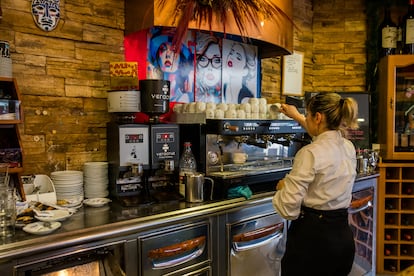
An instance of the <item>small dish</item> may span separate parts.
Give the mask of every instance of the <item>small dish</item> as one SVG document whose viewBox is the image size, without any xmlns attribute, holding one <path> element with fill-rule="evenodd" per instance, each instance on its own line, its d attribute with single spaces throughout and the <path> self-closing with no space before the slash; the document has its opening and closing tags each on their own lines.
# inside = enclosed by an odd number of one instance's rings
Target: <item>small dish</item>
<svg viewBox="0 0 414 276">
<path fill-rule="evenodd" d="M 83 201 L 84 204 L 88 206 L 95 207 L 99 207 L 103 206 L 108 203 L 112 201 L 111 200 L 107 198 L 91 198 Z"/>
<path fill-rule="evenodd" d="M 61 225 L 61 223 L 59 222 L 53 221 L 55 222 L 36 222 L 28 224 L 22 228 L 22 230 L 28 233 L 38 235 L 43 235 L 48 234 L 58 229 Z"/>
<path fill-rule="evenodd" d="M 48 222 L 59 221 L 63 221 L 72 215 L 72 213 L 67 210 L 61 210 L 57 209 L 59 210 L 38 211 L 34 212 L 36 213 L 35 218 L 39 220 L 39 221 Z"/>
<path fill-rule="evenodd" d="M 80 208 L 82 205 L 83 196 L 81 196 L 77 197 L 64 199 L 58 199 L 57 201 L 57 205 L 62 207 L 69 208 Z"/>
</svg>

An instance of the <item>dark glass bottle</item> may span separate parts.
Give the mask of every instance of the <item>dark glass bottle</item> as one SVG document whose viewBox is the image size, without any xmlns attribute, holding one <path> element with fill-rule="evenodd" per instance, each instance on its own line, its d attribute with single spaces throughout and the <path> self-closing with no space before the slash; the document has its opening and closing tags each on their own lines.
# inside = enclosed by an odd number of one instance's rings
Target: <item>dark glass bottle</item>
<svg viewBox="0 0 414 276">
<path fill-rule="evenodd" d="M 403 51 L 404 54 L 414 54 L 414 0 L 408 0 L 408 10 L 406 14 L 403 19 L 403 42 L 404 46 Z"/>
<path fill-rule="evenodd" d="M 412 235 L 409 233 L 404 233 L 403 235 L 403 239 L 407 241 L 411 241 L 412 239 Z"/>
<path fill-rule="evenodd" d="M 384 250 L 384 255 L 386 256 L 390 256 L 392 253 L 391 249 L 386 247 Z"/>
<path fill-rule="evenodd" d="M 392 239 L 392 235 L 390 233 L 386 233 L 385 236 L 385 240 L 391 240 Z"/>
<path fill-rule="evenodd" d="M 396 53 L 397 43 L 397 25 L 392 21 L 391 16 L 390 6 L 391 5 L 387 4 L 384 8 L 384 17 L 379 27 L 380 33 L 380 37 L 379 35 L 380 41 L 380 57 L 386 56 L 389 55 L 393 55 Z"/>
</svg>

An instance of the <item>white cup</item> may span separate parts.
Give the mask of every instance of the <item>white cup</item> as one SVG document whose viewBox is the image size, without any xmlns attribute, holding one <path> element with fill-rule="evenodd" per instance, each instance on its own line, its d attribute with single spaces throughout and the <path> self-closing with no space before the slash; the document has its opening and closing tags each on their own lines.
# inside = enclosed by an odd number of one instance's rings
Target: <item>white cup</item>
<svg viewBox="0 0 414 276">
<path fill-rule="evenodd" d="M 188 113 L 196 113 L 196 104 L 198 103 L 194 102 L 192 102 L 188 104 Z"/>
<path fill-rule="evenodd" d="M 266 114 L 268 110 L 267 107 L 267 105 L 265 104 L 259 104 L 259 113 L 261 113 Z"/>
<path fill-rule="evenodd" d="M 246 162 L 248 158 L 248 155 L 246 153 L 240 152 L 234 152 L 232 155 L 232 157 L 233 163 L 238 164 L 242 164 Z"/>
<path fill-rule="evenodd" d="M 176 113 L 182 113 L 183 111 L 184 104 L 178 103 L 176 103 L 173 108 L 173 111 Z"/>
<path fill-rule="evenodd" d="M 240 109 L 237 110 L 237 116 L 235 116 L 239 119 L 244 119 L 246 118 L 246 114 L 244 110 Z"/>
<path fill-rule="evenodd" d="M 280 103 L 276 103 L 274 104 L 269 104 L 268 107 L 268 111 L 270 119 L 277 119 L 279 118 L 280 110 Z"/>
<path fill-rule="evenodd" d="M 251 104 L 251 113 L 259 113 L 259 104 L 257 103 L 253 103 L 255 104 Z"/>
<path fill-rule="evenodd" d="M 206 103 L 204 102 L 196 102 L 196 112 L 199 113 L 203 113 L 206 109 Z"/>
<path fill-rule="evenodd" d="M 214 114 L 214 118 L 217 119 L 223 119 L 224 117 L 224 111 L 221 109 L 216 109 Z"/>
<path fill-rule="evenodd" d="M 212 110 L 216 109 L 216 103 L 211 102 L 207 102 L 206 105 L 206 109 L 214 109 Z"/>
<path fill-rule="evenodd" d="M 249 98 L 249 103 L 252 104 L 259 104 L 259 99 L 257 98 Z"/>
<path fill-rule="evenodd" d="M 260 114 L 261 113 L 255 112 L 253 113 L 252 111 L 251 115 L 251 119 L 259 119 L 260 117 L 259 113 Z"/>
<path fill-rule="evenodd" d="M 228 109 L 228 105 L 225 103 L 220 103 L 216 105 L 216 109 L 221 109 L 219 110 L 227 111 Z"/>
<path fill-rule="evenodd" d="M 206 118 L 211 119 L 213 119 L 215 115 L 215 110 L 211 108 L 207 108 L 209 109 L 206 109 L 205 114 L 206 112 Z"/>
<path fill-rule="evenodd" d="M 237 108 L 237 104 L 233 103 L 229 103 L 228 105 L 227 103 L 227 108 L 228 106 L 227 110 L 236 110 Z"/>
<path fill-rule="evenodd" d="M 237 118 L 237 111 L 234 109 L 227 109 L 229 110 L 225 111 L 225 118 L 230 118 L 232 119 Z"/>
<path fill-rule="evenodd" d="M 262 105 L 266 105 L 267 103 L 267 102 L 266 98 L 259 98 L 259 104 Z"/>
<path fill-rule="evenodd" d="M 251 113 L 251 104 L 249 103 L 243 103 L 241 104 L 240 105 L 240 109 L 245 111 L 246 115 L 248 113 Z"/>
<path fill-rule="evenodd" d="M 189 113 L 190 104 L 189 103 L 185 103 L 184 105 L 183 103 L 182 112 L 183 113 Z"/>
</svg>

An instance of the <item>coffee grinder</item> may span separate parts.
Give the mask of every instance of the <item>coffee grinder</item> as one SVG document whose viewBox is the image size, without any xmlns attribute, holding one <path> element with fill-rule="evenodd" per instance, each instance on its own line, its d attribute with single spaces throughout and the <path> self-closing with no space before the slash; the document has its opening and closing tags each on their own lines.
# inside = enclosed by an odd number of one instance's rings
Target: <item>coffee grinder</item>
<svg viewBox="0 0 414 276">
<path fill-rule="evenodd" d="M 111 195 L 119 200 L 124 206 L 133 206 L 181 199 L 178 191 L 176 178 L 179 160 L 179 129 L 178 125 L 161 122 L 160 116 L 169 111 L 169 81 L 161 80 L 140 80 L 141 112 L 149 116 L 149 120 L 137 123 L 135 114 L 119 114 L 107 125 L 109 173 Z"/>
</svg>

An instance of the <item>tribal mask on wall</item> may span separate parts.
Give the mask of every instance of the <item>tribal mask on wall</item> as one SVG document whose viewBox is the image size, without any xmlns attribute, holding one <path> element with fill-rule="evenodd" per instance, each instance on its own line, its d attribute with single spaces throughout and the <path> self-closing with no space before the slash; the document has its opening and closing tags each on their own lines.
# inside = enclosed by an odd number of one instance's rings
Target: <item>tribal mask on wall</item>
<svg viewBox="0 0 414 276">
<path fill-rule="evenodd" d="M 45 31 L 51 31 L 56 28 L 60 18 L 60 0 L 32 0 L 32 15 L 34 20 L 38 27 Z"/>
</svg>

